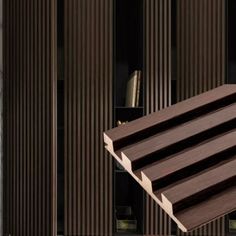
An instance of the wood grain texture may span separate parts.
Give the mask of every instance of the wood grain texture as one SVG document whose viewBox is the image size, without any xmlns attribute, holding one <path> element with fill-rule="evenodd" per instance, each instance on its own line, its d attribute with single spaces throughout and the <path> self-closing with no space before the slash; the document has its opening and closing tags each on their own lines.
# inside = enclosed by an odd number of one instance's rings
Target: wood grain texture
<svg viewBox="0 0 236 236">
<path fill-rule="evenodd" d="M 57 234 L 56 229 L 56 125 L 56 23 L 56 1 L 52 0 L 10 0 L 4 2 L 4 106 L 4 224 L 4 234 L 21 236 L 44 235 L 50 236 Z"/>
<path fill-rule="evenodd" d="M 144 20 L 143 18 L 144 38 L 144 62 L 143 60 L 144 68 L 144 95 L 145 113 L 148 114 L 165 108 L 171 104 L 171 26 L 171 0 L 143 0 L 143 12 Z M 169 217 L 148 194 L 146 194 L 145 203 L 145 235 L 171 235 L 171 221 Z"/>
<path fill-rule="evenodd" d="M 226 79 L 226 54 L 225 45 L 226 29 L 225 25 L 226 17 L 226 1 L 222 0 L 178 0 L 177 3 L 177 80 L 177 100 L 180 101 L 221 85 L 225 83 Z M 225 218 L 223 217 L 208 225 L 206 225 L 196 231 L 191 232 L 191 234 L 185 234 L 178 232 L 178 235 L 209 236 L 225 236 Z"/>
<path fill-rule="evenodd" d="M 225 6 L 226 4 L 224 0 L 179 0 L 177 3 L 177 78 L 177 93 L 178 101 L 191 97 L 197 94 L 202 93 L 225 83 L 226 74 L 225 69 L 226 58 L 225 39 L 226 35 L 225 30 L 225 22 L 226 18 L 225 13 Z"/>
<path fill-rule="evenodd" d="M 113 64 L 113 1 L 109 0 L 69 0 L 65 2 L 65 26 L 64 30 L 65 50 L 65 159 L 65 228 L 64 235 L 99 235 L 112 235 L 112 222 L 113 215 L 112 178 L 112 159 L 108 157 L 103 148 L 102 132 L 112 127 L 112 116 Z"/>
<path fill-rule="evenodd" d="M 190 111 L 188 115 L 191 119 L 183 119 L 181 123 L 176 123 L 176 126 L 166 125 L 165 129 L 159 130 L 148 137 L 145 136 L 146 132 L 144 128 L 144 138 L 124 147 L 114 153 L 111 142 L 106 143 L 108 150 L 161 207 L 164 209 L 183 231 L 191 231 L 216 219 L 235 210 L 235 201 L 232 200 L 235 193 L 235 169 L 236 131 L 235 120 L 236 116 L 235 109 L 235 99 L 230 98 L 227 105 L 223 107 L 213 100 L 210 106 L 212 111 L 203 110 L 205 111 L 198 116 L 194 116 Z M 207 105 L 210 99 L 206 96 L 213 97 L 212 93 L 217 93 L 228 94 L 223 90 L 231 90 L 232 94 L 236 94 L 236 85 L 224 85 L 221 87 L 189 99 L 195 104 L 196 101 L 200 101 L 204 98 Z M 187 100 L 181 103 L 157 112 L 163 121 L 170 125 L 171 119 L 175 119 L 170 115 L 178 111 L 180 106 L 185 107 L 190 102 Z M 119 127 L 120 131 L 126 132 L 126 126 L 134 126 L 140 122 L 139 129 L 142 121 L 146 126 L 145 117 Z M 226 207 L 218 207 L 220 201 L 227 202 Z M 185 109 L 183 109 L 181 114 L 185 114 Z M 197 107 L 193 106 L 193 113 Z M 147 123 L 151 117 L 147 116 Z M 229 202 L 226 200 L 229 194 Z M 107 133 L 105 140 L 107 140 Z"/>
<path fill-rule="evenodd" d="M 206 172 L 202 174 L 175 186 L 167 190 L 162 193 L 162 202 L 170 207 L 170 211 L 173 213 L 180 211 L 180 210 L 193 205 L 215 195 L 220 192 L 234 185 L 236 177 L 235 171 L 236 167 L 236 160 L 232 160 L 220 166 Z"/>
</svg>

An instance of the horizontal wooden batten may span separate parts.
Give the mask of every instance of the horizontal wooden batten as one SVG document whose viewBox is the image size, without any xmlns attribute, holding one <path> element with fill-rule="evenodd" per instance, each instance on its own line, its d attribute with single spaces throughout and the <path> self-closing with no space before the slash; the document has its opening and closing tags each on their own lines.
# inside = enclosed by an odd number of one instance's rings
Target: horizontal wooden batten
<svg viewBox="0 0 236 236">
<path fill-rule="evenodd" d="M 177 181 L 186 177 L 189 173 L 193 174 L 203 170 L 207 167 L 210 167 L 230 157 L 235 153 L 236 149 L 236 131 L 234 131 L 229 133 L 213 139 L 209 141 L 191 148 L 184 150 L 181 152 L 172 156 L 172 157 L 167 160 L 163 162 L 158 161 L 154 163 L 143 168 L 141 172 L 143 181 L 146 181 L 146 183 L 152 191 L 157 191 L 161 187 L 169 186 L 170 182 Z M 169 169 L 167 174 L 166 169 Z"/>
<path fill-rule="evenodd" d="M 235 178 L 234 167 L 236 159 L 235 155 L 236 147 L 236 127 L 235 123 L 236 117 L 236 104 L 233 98 L 236 93 L 236 85 L 224 85 L 220 87 L 182 102 L 171 107 L 155 113 L 152 116 L 162 120 L 165 127 L 160 133 L 157 129 L 157 132 L 147 137 L 145 127 L 143 138 L 140 129 L 141 124 L 152 126 L 149 116 L 141 118 L 126 125 L 119 127 L 119 132 L 124 132 L 124 137 L 127 130 L 126 126 L 134 127 L 139 123 L 138 127 L 140 134 L 140 140 L 124 147 L 118 152 L 113 152 L 112 142 L 105 143 L 108 150 L 152 197 L 171 217 L 183 231 L 187 231 L 192 230 L 217 218 L 234 210 L 235 208 L 235 201 L 231 201 L 223 210 L 213 208 L 215 203 L 221 200 L 227 201 L 227 193 L 232 197 L 235 190 Z M 164 124 L 172 119 L 175 112 L 181 115 L 185 114 L 188 118 L 173 127 Z M 196 107 L 192 106 L 193 115 L 190 108 L 186 114 L 185 109 L 191 101 L 192 104 L 196 104 L 200 101 L 201 107 L 207 107 L 203 112 L 195 116 Z M 229 90 L 231 98 L 225 105 L 216 101 L 213 97 L 222 100 L 229 96 Z M 193 213 L 194 208 L 198 214 L 194 216 L 194 220 L 190 219 Z M 199 213 L 198 208 L 202 210 L 203 218 Z M 153 119 L 155 125 L 157 121 Z M 112 134 L 112 129 L 108 133 Z"/>
<path fill-rule="evenodd" d="M 234 102 L 236 98 L 236 95 L 234 91 L 230 86 L 223 87 L 225 88 L 220 87 L 216 88 L 218 92 L 209 91 L 205 93 L 197 99 L 193 98 L 183 102 L 177 103 L 175 108 L 169 107 L 162 112 L 162 114 L 154 113 L 151 114 L 127 124 L 126 130 L 124 131 L 117 127 L 109 131 L 104 134 L 104 138 L 105 142 L 112 146 L 113 150 L 115 151 L 122 148 L 123 146 L 127 146 L 127 143 L 130 144 L 134 143 L 139 140 L 152 135 L 156 134 L 157 132 L 164 131 L 169 128 L 170 128 L 190 120 L 192 116 L 196 117 L 208 113 L 217 108 L 223 107 Z M 166 122 L 168 119 L 168 123 Z M 145 122 L 142 121 L 145 120 Z"/>
<path fill-rule="evenodd" d="M 174 187 L 167 190 L 162 193 L 162 200 L 163 204 L 167 206 L 169 211 L 173 214 L 181 210 L 196 204 L 196 203 L 201 202 L 205 199 L 215 195 L 219 192 L 221 192 L 226 189 L 234 185 L 236 179 L 236 175 L 235 171 L 236 167 L 236 160 L 232 160 L 227 163 L 206 172 L 200 175 L 190 179 L 180 184 L 178 184 Z"/>
</svg>

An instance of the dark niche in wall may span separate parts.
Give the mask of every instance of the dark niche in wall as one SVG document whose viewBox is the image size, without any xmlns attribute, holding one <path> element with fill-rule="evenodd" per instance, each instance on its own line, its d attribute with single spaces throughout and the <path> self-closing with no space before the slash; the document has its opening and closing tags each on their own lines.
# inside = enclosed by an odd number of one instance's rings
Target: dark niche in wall
<svg viewBox="0 0 236 236">
<path fill-rule="evenodd" d="M 228 41 L 227 39 L 228 53 L 228 83 L 235 84 L 236 82 L 236 26 L 236 1 L 234 0 L 228 0 L 227 15 L 226 13 L 227 19 L 226 24 L 228 25 L 227 29 L 227 35 Z"/>
</svg>

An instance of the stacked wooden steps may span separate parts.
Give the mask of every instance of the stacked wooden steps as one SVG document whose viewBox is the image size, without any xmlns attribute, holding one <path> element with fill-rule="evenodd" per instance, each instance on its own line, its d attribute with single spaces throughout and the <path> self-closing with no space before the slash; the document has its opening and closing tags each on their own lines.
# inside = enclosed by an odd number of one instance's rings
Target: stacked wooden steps
<svg viewBox="0 0 236 236">
<path fill-rule="evenodd" d="M 217 218 L 236 210 L 236 85 L 225 85 L 179 103 L 168 108 L 133 121 L 105 132 L 104 137 L 106 148 L 116 159 L 171 217 L 184 232 L 190 231 Z"/>
</svg>

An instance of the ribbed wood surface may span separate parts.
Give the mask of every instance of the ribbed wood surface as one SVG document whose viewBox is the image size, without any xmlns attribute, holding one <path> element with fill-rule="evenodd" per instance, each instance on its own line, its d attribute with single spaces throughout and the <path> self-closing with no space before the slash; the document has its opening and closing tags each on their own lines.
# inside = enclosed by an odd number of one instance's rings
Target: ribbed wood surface
<svg viewBox="0 0 236 236">
<path fill-rule="evenodd" d="M 235 196 L 236 189 L 235 182 L 236 176 L 235 172 L 236 160 L 235 156 L 236 144 L 236 105 L 235 101 L 236 95 L 236 85 L 224 85 L 210 91 L 181 102 L 162 110 L 130 122 L 121 127 L 117 127 L 107 131 L 103 134 L 107 149 L 117 160 L 168 214 L 178 225 L 184 232 L 193 230 L 235 210 L 236 201 Z M 221 234 L 223 229 L 223 225 L 217 225 L 218 233 L 214 227 L 206 228 L 210 236 L 214 233 Z M 114 145 L 119 148 L 121 149 L 114 149 Z M 215 227 L 216 222 L 211 223 Z M 123 140 L 130 140 L 124 143 Z"/>
<path fill-rule="evenodd" d="M 56 235 L 56 119 L 55 115 L 56 93 L 55 94 L 56 85 L 56 1 L 52 0 L 6 0 L 4 3 L 4 51 L 4 234 L 8 235 L 21 236 L 44 235 L 49 236 Z"/>
<path fill-rule="evenodd" d="M 193 231 L 189 233 L 185 233 L 183 232 L 179 229 L 177 229 L 177 235 L 180 236 L 222 236 L 227 235 L 226 232 L 225 217 L 222 217 L 210 223 L 198 228 L 199 229 L 193 230 Z"/>
<path fill-rule="evenodd" d="M 178 102 L 182 100 L 224 84 L 226 76 L 225 69 L 226 54 L 225 47 L 225 39 L 226 35 L 225 30 L 225 8 L 226 0 L 178 0 L 177 3 L 177 77 L 177 96 Z"/>
<path fill-rule="evenodd" d="M 218 86 L 224 84 L 226 80 L 225 71 L 225 62 L 226 58 L 225 45 L 225 8 L 226 4 L 224 0 L 179 0 L 177 3 L 177 97 L 178 101 L 188 98 Z M 225 217 L 223 217 L 188 234 L 179 232 L 178 235 L 209 236 L 221 236 L 225 235 Z"/>
<path fill-rule="evenodd" d="M 144 24 L 144 74 L 145 86 L 144 84 L 145 92 L 144 94 L 145 98 L 145 113 L 148 114 L 163 109 L 171 104 L 171 27 L 171 0 L 144 0 Z M 147 193 L 146 195 L 145 202 L 145 235 L 171 235 L 171 222 L 170 218 Z"/>
<path fill-rule="evenodd" d="M 112 200 L 112 169 L 112 160 L 104 150 L 102 135 L 103 131 L 112 127 L 112 79 L 113 73 L 112 69 L 113 55 L 112 29 L 113 25 L 113 5 L 111 0 L 69 0 L 65 2 L 65 120 L 65 230 L 64 235 L 105 235 L 112 236 L 112 220 L 113 216 L 112 211 L 113 207 Z"/>
</svg>

